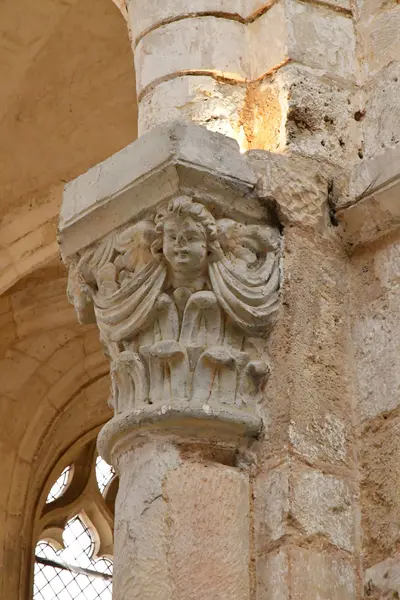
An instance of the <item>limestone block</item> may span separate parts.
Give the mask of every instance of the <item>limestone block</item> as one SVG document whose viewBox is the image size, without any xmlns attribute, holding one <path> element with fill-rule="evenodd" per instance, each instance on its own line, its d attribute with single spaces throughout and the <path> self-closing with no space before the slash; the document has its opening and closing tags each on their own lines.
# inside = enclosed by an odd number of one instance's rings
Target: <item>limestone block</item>
<svg viewBox="0 0 400 600">
<path fill-rule="evenodd" d="M 282 128 L 282 144 L 286 150 L 335 164 L 348 165 L 349 161 L 359 161 L 358 152 L 362 142 L 362 123 L 355 120 L 354 115 L 361 107 L 359 94 L 331 79 L 320 77 L 315 71 L 298 66 L 289 64 L 278 71 L 274 78 L 274 82 L 287 102 L 282 102 L 282 117 L 284 124 Z"/>
<path fill-rule="evenodd" d="M 259 559 L 257 567 L 258 591 L 257 600 L 353 600 L 357 599 L 356 578 L 352 565 L 344 558 L 315 550 L 293 547 L 283 549 Z"/>
<path fill-rule="evenodd" d="M 311 4 L 287 0 L 286 9 L 286 18 L 288 22 L 288 37 L 289 57 L 309 66 L 324 70 L 328 74 L 334 75 L 349 81 L 354 81 L 357 67 L 355 48 L 355 38 L 352 20 L 347 17 L 323 7 L 318 7 Z"/>
<path fill-rule="evenodd" d="M 11 397 L 15 397 L 18 391 L 27 381 L 30 377 L 39 367 L 39 362 L 33 358 L 14 350 L 9 350 L 5 356 L 4 360 L 0 361 L 0 380 L 2 383 L 2 393 L 7 394 Z"/>
<path fill-rule="evenodd" d="M 365 245 L 394 232 L 399 227 L 400 221 L 400 205 L 398 201 L 400 190 L 400 181 L 397 179 L 390 182 L 385 186 L 378 189 L 360 200 L 356 198 L 353 204 L 338 210 L 336 214 L 340 227 L 340 233 L 348 247 L 349 251 L 353 251 L 359 246 Z"/>
<path fill-rule="evenodd" d="M 165 493 L 169 500 L 170 538 L 169 567 L 178 598 L 196 600 L 199 596 L 221 600 L 248 600 L 250 596 L 249 557 L 249 484 L 247 475 L 227 466 L 214 464 L 204 465 L 193 463 L 186 463 L 172 472 L 165 486 Z"/>
<path fill-rule="evenodd" d="M 352 466 L 354 458 L 352 418 L 351 420 L 353 397 L 348 357 L 349 329 L 344 315 L 347 292 L 347 259 L 340 241 L 317 234 L 299 226 L 285 227 L 285 246 L 283 268 L 285 275 L 280 313 L 268 344 L 268 352 L 274 367 L 271 371 L 262 406 L 265 423 L 263 453 L 276 453 L 290 446 L 293 452 L 300 454 L 309 464 L 321 465 Z"/>
<path fill-rule="evenodd" d="M 17 457 L 15 462 L 12 476 L 9 485 L 8 512 L 10 516 L 21 516 L 24 514 L 25 504 L 29 489 L 26 483 L 30 478 L 32 470 L 32 466 L 29 462 Z"/>
<path fill-rule="evenodd" d="M 52 331 L 61 324 L 66 327 L 70 326 L 74 327 L 76 322 L 74 314 L 71 310 L 65 295 L 66 285 L 65 270 L 63 269 L 63 278 L 60 273 L 53 273 L 54 278 L 49 278 L 49 274 L 37 272 L 35 276 L 27 280 L 25 286 L 15 291 L 12 297 L 12 301 L 13 311 L 17 325 L 17 332 L 19 337 L 23 337 L 40 333 L 44 331 Z M 38 303 L 40 303 L 40 310 L 38 310 Z"/>
<path fill-rule="evenodd" d="M 400 558 L 398 554 L 366 569 L 364 577 L 364 587 L 366 598 L 398 598 L 400 595 Z"/>
<path fill-rule="evenodd" d="M 256 223 L 265 216 L 265 208 L 252 195 L 256 182 L 256 177 L 247 161 L 243 157 L 236 142 L 230 138 L 210 131 L 197 125 L 176 122 L 157 128 L 68 184 L 65 189 L 59 229 L 59 241 L 62 254 L 65 259 L 118 227 L 142 214 L 175 194 L 184 193 L 199 194 L 214 205 L 219 205 L 227 216 L 242 215 Z"/>
<path fill-rule="evenodd" d="M 400 387 L 400 290 L 398 285 L 400 256 L 400 243 L 397 242 L 384 251 L 380 250 L 372 264 L 367 262 L 362 265 L 361 261 L 357 261 L 359 265 L 364 266 L 365 272 L 372 271 L 372 284 L 368 291 L 371 296 L 368 301 L 357 304 L 358 297 L 366 293 L 366 286 L 360 287 L 353 296 L 353 319 L 352 334 L 355 351 L 357 380 L 359 393 L 359 400 L 358 407 L 361 418 L 364 421 L 389 412 L 398 407 L 400 403 L 399 391 Z M 374 298 L 379 289 L 381 293 L 380 297 Z"/>
<path fill-rule="evenodd" d="M 291 475 L 290 464 L 287 462 L 266 472 L 262 472 L 257 475 L 254 491 L 255 501 L 255 519 L 256 547 L 258 553 L 265 553 L 267 549 L 270 545 L 289 533 L 290 527 L 288 521 L 288 517 L 291 505 L 291 500 L 289 490 Z"/>
<path fill-rule="evenodd" d="M 249 76 L 248 60 L 246 56 L 246 25 L 233 20 L 222 19 L 207 16 L 173 22 L 159 28 L 146 35 L 138 44 L 135 51 L 136 84 L 139 95 L 150 83 L 171 75 L 188 71 L 208 71 L 215 72 L 230 78 L 242 80 Z"/>
<path fill-rule="evenodd" d="M 228 15 L 235 16 L 244 20 L 258 10 L 267 4 L 264 0 L 189 0 L 175 0 L 161 3 L 156 0 L 149 0 L 144 4 L 137 0 L 127 0 L 128 15 L 128 23 L 135 39 L 147 30 L 156 26 L 166 20 L 172 20 L 187 15 L 195 15 L 199 13 L 208 13 L 218 15 L 222 13 Z"/>
<path fill-rule="evenodd" d="M 354 552 L 354 535 L 356 523 L 355 512 L 356 506 L 354 489 L 349 482 L 337 477 L 325 474 L 317 470 L 305 468 L 294 469 L 292 483 L 292 516 L 307 536 L 324 536 L 337 547 L 350 552 Z"/>
<path fill-rule="evenodd" d="M 392 554 L 394 548 L 397 548 L 400 542 L 400 500 L 398 491 L 400 483 L 400 419 L 398 415 L 391 418 L 382 419 L 372 424 L 365 432 L 362 438 L 362 450 L 361 454 L 362 476 L 361 498 L 363 507 L 363 535 L 364 559 L 366 567 L 376 564 Z"/>
<path fill-rule="evenodd" d="M 160 448 L 155 444 L 147 445 L 135 456 L 131 451 L 121 457 L 119 463 L 120 481 L 116 504 L 113 593 L 116 600 L 123 600 L 127 598 L 146 600 L 173 600 L 173 582 L 170 577 L 168 556 L 170 548 L 169 535 L 168 499 L 163 488 L 169 470 L 176 468 L 180 462 L 179 454 L 174 447 L 166 443 Z"/>
<path fill-rule="evenodd" d="M 400 27 L 400 6 L 396 5 L 387 10 L 383 11 L 372 18 L 365 19 L 359 22 L 357 30 L 361 54 L 361 59 L 364 65 L 363 76 L 364 80 L 376 75 L 380 71 L 392 63 L 398 60 L 400 49 L 400 39 L 398 34 Z"/>
<path fill-rule="evenodd" d="M 350 552 L 354 552 L 355 510 L 355 493 L 351 484 L 341 478 L 326 474 L 320 471 L 302 466 L 294 461 L 285 464 L 257 477 L 255 494 L 256 542 L 259 551 L 263 552 L 274 543 L 285 536 L 294 536 L 323 537 L 333 545 Z"/>
<path fill-rule="evenodd" d="M 283 63 L 291 54 L 291 48 L 288 35 L 288 16 L 287 12 L 289 5 L 286 1 L 276 3 L 264 14 L 252 23 L 248 25 L 246 32 L 247 38 L 248 51 L 250 62 L 249 67 L 249 78 L 255 79 L 270 71 Z"/>
<path fill-rule="evenodd" d="M 249 162 L 259 177 L 258 186 L 261 195 L 273 198 L 277 201 L 281 218 L 284 223 L 301 223 L 313 226 L 324 223 L 327 218 L 327 210 L 326 203 L 328 190 L 329 172 L 329 167 L 325 164 L 295 154 L 291 156 L 276 153 L 253 150 L 247 153 Z"/>
<path fill-rule="evenodd" d="M 290 566 L 288 554 L 283 549 L 270 554 L 261 556 L 257 558 L 256 567 L 257 580 L 256 597 L 257 600 L 289 600 L 290 596 L 290 581 L 289 570 Z"/>
<path fill-rule="evenodd" d="M 30 419 L 19 446 L 18 453 L 21 458 L 27 461 L 31 460 L 36 451 L 38 443 L 42 438 L 46 430 L 49 429 L 57 414 L 57 410 L 46 401 L 42 401 L 39 405 Z"/>
<path fill-rule="evenodd" d="M 327 8 L 293 0 L 285 0 L 275 5 L 252 24 L 248 25 L 248 43 L 252 49 L 254 56 L 251 66 L 251 74 L 253 79 L 282 64 L 285 60 L 290 59 L 310 67 L 322 69 L 325 75 L 333 75 L 353 82 L 356 68 L 355 43 L 355 37 L 351 19 Z"/>
<path fill-rule="evenodd" d="M 369 159 L 386 153 L 389 158 L 388 149 L 399 149 L 400 139 L 400 66 L 397 61 L 380 73 L 364 88 L 365 102 L 363 108 L 361 125 L 363 130 L 364 148 L 364 156 Z M 400 22 L 400 10 L 399 12 L 399 24 Z M 400 51 L 400 45 L 397 55 Z"/>
<path fill-rule="evenodd" d="M 9 443 L 3 440 L 0 440 L 0 449 L 2 460 L 2 465 L 1 469 L 2 475 L 2 480 L 9 482 L 11 481 L 17 454 L 15 450 L 11 448 Z M 8 500 L 10 489 L 9 485 L 0 485 L 0 508 L 4 510 L 8 509 Z"/>
<path fill-rule="evenodd" d="M 233 85 L 217 81 L 211 77 L 195 76 L 185 76 L 172 79 L 161 83 L 146 93 L 142 98 L 139 105 L 139 120 L 138 125 L 139 135 L 143 135 L 158 125 L 175 120 L 181 120 L 190 121 L 205 126 L 208 130 L 218 132 L 239 141 L 244 137 L 241 116 L 241 110 L 245 105 L 246 89 L 245 84 Z"/>
<path fill-rule="evenodd" d="M 167 442 L 156 442 L 140 448 L 135 456 L 130 451 L 119 458 L 119 468 L 121 476 L 116 509 L 116 542 L 113 589 L 116 599 L 135 598 L 146 600 L 179 598 L 193 600 L 201 596 L 219 599 L 248 600 L 250 596 L 249 565 L 249 486 L 247 475 L 225 465 L 199 462 L 182 459 L 177 448 Z"/>
</svg>

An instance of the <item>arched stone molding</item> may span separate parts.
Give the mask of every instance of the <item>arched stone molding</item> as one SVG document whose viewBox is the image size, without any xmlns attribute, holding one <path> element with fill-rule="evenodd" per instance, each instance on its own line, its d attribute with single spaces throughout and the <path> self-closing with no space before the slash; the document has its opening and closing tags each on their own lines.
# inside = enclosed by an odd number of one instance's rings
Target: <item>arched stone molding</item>
<svg viewBox="0 0 400 600">
<path fill-rule="evenodd" d="M 1 419 L 6 425 L 2 428 L 0 442 L 2 461 L 2 477 L 5 484 L 0 487 L 0 560 L 7 576 L 2 578 L 0 595 L 3 600 L 27 599 L 31 591 L 30 572 L 34 545 L 33 528 L 40 495 L 47 480 L 56 464 L 71 445 L 87 436 L 93 438 L 110 415 L 107 403 L 109 392 L 109 367 L 101 352 L 97 333 L 93 327 L 84 328 L 77 326 L 74 313 L 65 296 L 66 276 L 64 268 L 55 264 L 33 274 L 0 298 L 0 314 L 2 333 L 0 344 L 0 378 L 2 385 L 0 400 Z"/>
<path fill-rule="evenodd" d="M 33 554 L 36 541 L 35 537 L 40 533 L 37 528 L 38 516 L 43 507 L 43 501 L 48 491 L 48 483 L 61 464 L 60 460 L 64 458 L 68 462 L 70 455 L 89 441 L 95 439 L 100 428 L 110 415 L 106 402 L 109 386 L 107 374 L 90 382 L 82 389 L 78 390 L 64 411 L 57 416 L 51 424 L 44 424 L 46 428 L 45 434 L 40 436 L 38 431 L 31 444 L 35 458 L 31 464 L 21 459 L 17 460 L 14 465 L 8 504 L 8 517 L 5 522 L 4 541 L 5 551 L 4 564 L 9 570 L 10 576 L 3 579 L 2 597 L 6 599 L 17 598 L 29 598 L 32 590 Z"/>
<path fill-rule="evenodd" d="M 5 0 L 0 7 L 1 50 L 6 58 L 0 66 L 0 79 L 8 82 L 0 92 L 0 136 L 3 142 L 0 151 L 0 193 L 2 200 L 0 211 L 0 294 L 25 276 L 57 258 L 56 223 L 61 203 L 62 188 L 65 182 L 75 177 L 136 138 L 137 113 L 136 106 L 135 77 L 126 22 L 110 0 L 61 0 L 37 2 Z M 19 32 L 12 35 L 3 35 L 4 31 Z"/>
</svg>

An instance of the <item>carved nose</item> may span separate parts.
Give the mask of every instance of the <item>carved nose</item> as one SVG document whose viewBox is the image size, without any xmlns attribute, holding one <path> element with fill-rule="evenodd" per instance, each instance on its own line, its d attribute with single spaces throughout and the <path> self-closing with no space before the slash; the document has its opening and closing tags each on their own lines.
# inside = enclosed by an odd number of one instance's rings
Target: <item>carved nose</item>
<svg viewBox="0 0 400 600">
<path fill-rule="evenodd" d="M 175 248 L 180 250 L 184 247 L 186 246 L 186 241 L 184 237 L 182 236 L 178 236 L 175 243 Z"/>
</svg>

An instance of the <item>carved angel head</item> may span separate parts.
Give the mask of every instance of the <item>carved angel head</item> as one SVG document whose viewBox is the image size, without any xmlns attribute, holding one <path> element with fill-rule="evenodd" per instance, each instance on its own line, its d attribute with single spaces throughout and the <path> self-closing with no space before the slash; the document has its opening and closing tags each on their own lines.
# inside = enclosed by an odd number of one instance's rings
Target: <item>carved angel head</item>
<svg viewBox="0 0 400 600">
<path fill-rule="evenodd" d="M 171 201 L 166 208 L 158 213 L 155 218 L 157 238 L 152 248 L 155 254 L 163 253 L 172 273 L 172 279 L 182 279 L 181 284 L 187 284 L 189 288 L 192 281 L 202 275 L 206 274 L 210 255 L 216 250 L 217 229 L 215 219 L 207 209 L 200 203 L 193 201 L 189 196 L 181 196 Z M 185 277 L 186 281 L 181 278 Z"/>
</svg>

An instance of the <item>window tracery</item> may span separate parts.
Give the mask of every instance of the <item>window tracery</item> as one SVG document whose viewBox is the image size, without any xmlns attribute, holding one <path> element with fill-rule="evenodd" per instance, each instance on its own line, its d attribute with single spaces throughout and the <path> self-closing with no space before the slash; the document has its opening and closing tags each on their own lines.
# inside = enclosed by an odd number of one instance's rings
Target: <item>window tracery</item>
<svg viewBox="0 0 400 600">
<path fill-rule="evenodd" d="M 78 451 L 66 467 L 60 464 L 61 475 L 49 482 L 50 488 L 45 498 L 36 538 L 33 600 L 111 600 L 112 594 L 113 517 L 114 502 L 117 488 L 117 481 L 114 470 L 96 454 L 95 442 L 91 441 Z"/>
<path fill-rule="evenodd" d="M 47 504 L 55 500 L 63 494 L 65 490 L 68 486 L 70 482 L 72 473 L 72 468 L 69 464 L 63 471 L 51 488 L 47 497 L 46 502 Z"/>
</svg>

